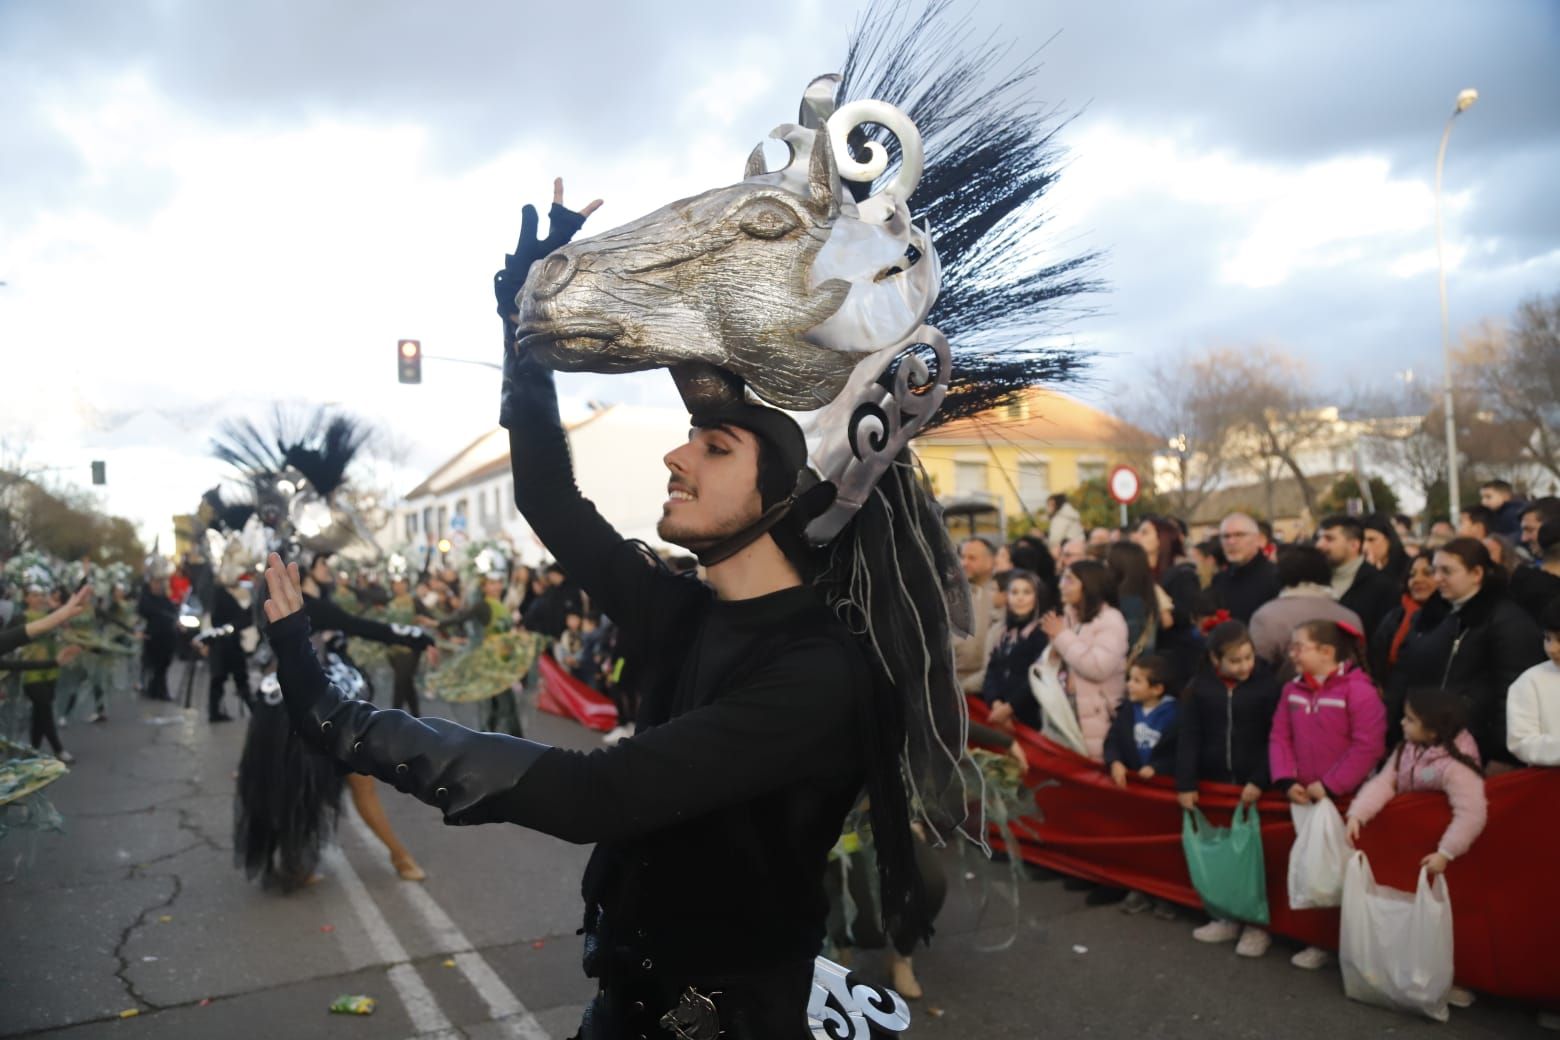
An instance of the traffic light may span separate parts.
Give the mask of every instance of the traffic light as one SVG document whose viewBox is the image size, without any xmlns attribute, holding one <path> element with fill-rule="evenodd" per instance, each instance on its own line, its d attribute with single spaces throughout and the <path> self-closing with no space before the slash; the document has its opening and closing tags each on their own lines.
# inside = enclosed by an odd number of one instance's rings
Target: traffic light
<svg viewBox="0 0 1560 1040">
<path fill-rule="evenodd" d="M 106 462 L 96 460 L 91 462 L 92 485 L 97 486 L 106 485 Z"/>
<path fill-rule="evenodd" d="M 398 341 L 398 381 L 403 384 L 420 384 L 422 355 L 420 341 L 408 339 Z"/>
</svg>

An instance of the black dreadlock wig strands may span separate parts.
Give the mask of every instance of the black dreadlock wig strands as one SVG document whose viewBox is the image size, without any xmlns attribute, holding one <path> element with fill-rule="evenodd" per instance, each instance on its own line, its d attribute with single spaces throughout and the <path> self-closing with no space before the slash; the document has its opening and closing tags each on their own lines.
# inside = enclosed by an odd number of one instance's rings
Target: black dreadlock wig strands
<svg viewBox="0 0 1560 1040">
<path fill-rule="evenodd" d="M 902 109 L 919 128 L 928 158 L 919 185 L 908 202 L 912 215 L 930 226 L 943 271 L 941 294 L 928 319 L 948 337 L 953 349 L 953 372 L 947 399 L 928 425 L 934 427 L 1008 404 L 1027 387 L 1075 381 L 1085 373 L 1088 360 L 1073 350 L 1041 344 L 1038 339 L 1091 309 L 1076 302 L 1081 295 L 1101 291 L 1104 285 L 1091 275 L 1100 257 L 1093 251 L 1062 259 L 1048 258 L 1043 232 L 1048 220 L 1039 202 L 1058 176 L 1061 150 L 1053 138 L 1068 120 L 1025 96 L 1040 67 L 1033 56 L 1008 66 L 1010 49 L 989 41 L 972 47 L 969 17 L 948 15 L 953 0 L 932 0 L 913 18 L 905 0 L 873 0 L 852 34 L 838 100 L 879 99 Z M 891 135 L 876 127 L 866 135 L 881 142 L 897 160 L 898 148 Z"/>
<path fill-rule="evenodd" d="M 967 600 L 955 614 L 968 615 L 967 586 L 935 502 L 926 491 L 911 455 L 905 451 L 880 481 L 842 536 L 820 551 L 824 558 L 815 584 L 831 607 L 865 643 L 873 656 L 875 681 L 864 731 L 871 735 L 868 788 L 885 923 L 906 922 L 924 936 L 931 934 L 908 823 L 914 815 L 927 823 L 937 839 L 954 829 L 984 849 L 983 784 L 966 753 L 968 717 L 953 663 L 948 589 Z"/>
</svg>

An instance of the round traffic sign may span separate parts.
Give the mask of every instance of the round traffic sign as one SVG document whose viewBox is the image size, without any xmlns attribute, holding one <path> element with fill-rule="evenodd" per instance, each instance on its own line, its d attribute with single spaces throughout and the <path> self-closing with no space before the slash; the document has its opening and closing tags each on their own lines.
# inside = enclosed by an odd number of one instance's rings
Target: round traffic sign
<svg viewBox="0 0 1560 1040">
<path fill-rule="evenodd" d="M 1123 465 L 1115 468 L 1110 474 L 1108 480 L 1108 489 L 1111 496 L 1115 501 L 1123 505 L 1129 505 L 1137 500 L 1141 491 L 1141 481 L 1137 472 L 1131 467 Z"/>
</svg>

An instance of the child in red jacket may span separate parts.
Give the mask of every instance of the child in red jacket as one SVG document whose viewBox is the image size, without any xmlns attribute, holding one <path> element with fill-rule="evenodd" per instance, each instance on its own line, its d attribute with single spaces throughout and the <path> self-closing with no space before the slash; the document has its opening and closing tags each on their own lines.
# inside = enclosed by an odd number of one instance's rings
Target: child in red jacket
<svg viewBox="0 0 1560 1040">
<path fill-rule="evenodd" d="M 1353 795 L 1377 763 L 1385 740 L 1386 714 L 1379 692 L 1364 666 L 1361 634 L 1346 623 L 1318 620 L 1296 627 L 1288 653 L 1298 675 L 1283 688 L 1269 741 L 1270 774 L 1275 786 L 1297 805 Z M 1328 952 L 1310 946 L 1292 958 L 1293 965 L 1315 971 L 1329 961 Z"/>
</svg>

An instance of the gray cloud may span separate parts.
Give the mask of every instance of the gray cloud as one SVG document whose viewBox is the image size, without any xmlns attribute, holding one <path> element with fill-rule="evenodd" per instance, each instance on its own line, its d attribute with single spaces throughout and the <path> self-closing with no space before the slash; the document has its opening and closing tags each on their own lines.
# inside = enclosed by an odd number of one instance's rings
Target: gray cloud
<svg viewBox="0 0 1560 1040">
<path fill-rule="evenodd" d="M 733 142 L 733 177 L 745 145 L 791 114 L 807 76 L 839 65 L 856 8 L 813 3 L 759 7 L 722 2 L 537 5 L 478 0 L 453 7 L 414 2 L 219 4 L 190 1 L 63 0 L 47 4 L 0 4 L 0 127 L 9 153 L 27 158 L 0 171 L 0 225 L 15 227 L 51 209 L 73 204 L 134 223 L 165 200 L 169 181 L 155 170 L 111 184 L 89 183 L 84 159 L 50 122 L 48 103 L 138 72 L 187 112 L 229 129 L 289 127 L 310 119 L 425 125 L 440 163 L 458 172 L 522 144 L 581 154 L 678 154 L 706 128 Z M 1016 55 L 1040 50 L 1039 100 L 1081 113 L 1062 137 L 1064 144 L 1103 124 L 1175 138 L 1183 152 L 1214 151 L 1283 169 L 1353 154 L 1384 155 L 1397 178 L 1428 180 L 1441 127 L 1458 88 L 1477 85 L 1483 99 L 1457 126 L 1447 164 L 1448 190 L 1472 194 L 1453 229 L 1488 246 L 1465 262 L 1451 284 L 1454 321 L 1505 316 L 1522 296 L 1558 287 L 1534 282 L 1532 261 L 1560 249 L 1560 200 L 1552 188 L 1560 157 L 1560 7 L 1546 0 L 1497 0 L 1459 5 L 1397 0 L 1114 2 L 986 0 L 973 10 L 980 32 L 999 26 Z M 1271 290 L 1218 285 L 1222 252 L 1246 233 L 1239 217 L 1213 206 L 1173 204 L 1154 195 L 1122 200 L 1091 216 L 1084 245 L 1107 250 L 1102 316 L 1077 325 L 1078 338 L 1136 356 L 1218 342 L 1271 342 L 1294 347 L 1326 373 L 1437 367 L 1439 341 L 1433 272 L 1401 279 L 1380 268 L 1389 249 L 1329 268 L 1303 270 Z M 730 130 L 706 127 L 685 101 L 714 77 L 763 66 L 770 87 L 735 104 Z M 570 380 L 576 394 L 673 401 L 665 379 L 609 380 Z"/>
</svg>

